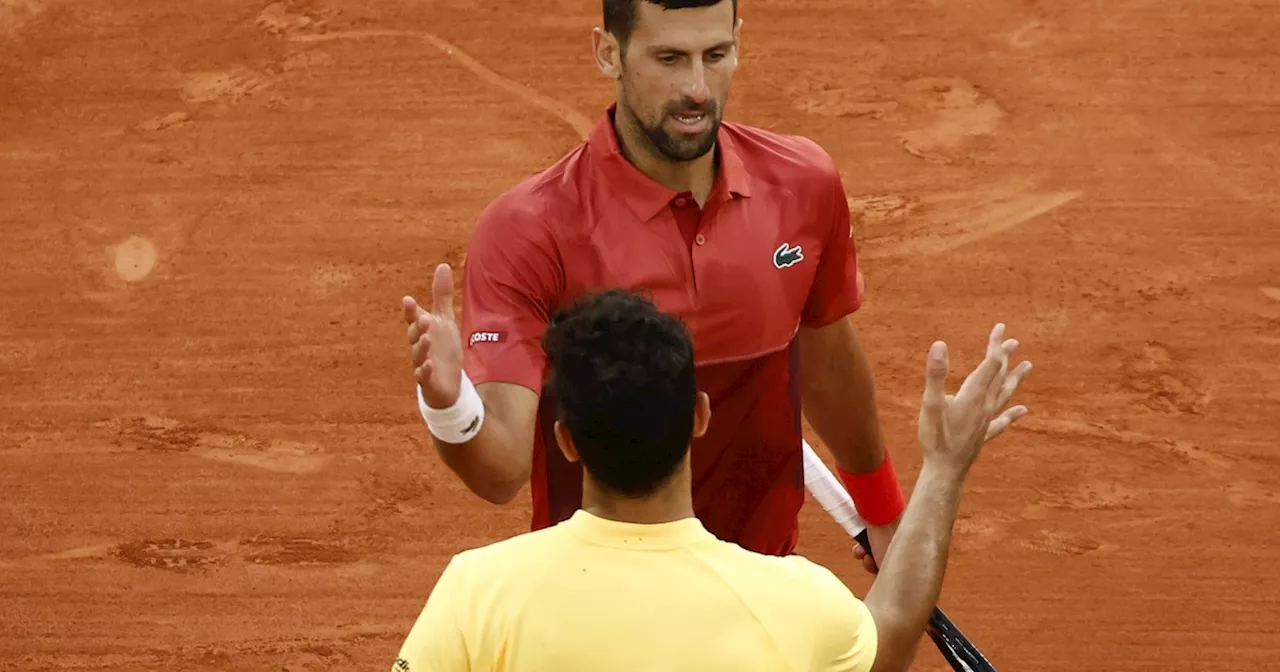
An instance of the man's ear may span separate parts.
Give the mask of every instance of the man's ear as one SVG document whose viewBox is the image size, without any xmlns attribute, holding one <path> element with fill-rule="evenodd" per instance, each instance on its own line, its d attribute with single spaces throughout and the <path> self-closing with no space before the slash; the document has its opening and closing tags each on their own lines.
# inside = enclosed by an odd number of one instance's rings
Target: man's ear
<svg viewBox="0 0 1280 672">
<path fill-rule="evenodd" d="M 616 80 L 621 76 L 622 68 L 622 54 L 620 45 L 616 38 L 602 28 L 597 27 L 592 30 L 592 43 L 593 55 L 599 69 L 606 77 Z"/>
<path fill-rule="evenodd" d="M 580 457 L 567 430 L 561 422 L 557 420 L 554 424 L 553 429 L 557 444 L 561 452 L 570 463 L 575 463 L 579 461 Z"/>
<path fill-rule="evenodd" d="M 699 391 L 697 395 L 694 413 L 694 419 L 692 437 L 697 438 L 702 437 L 706 432 L 710 421 L 711 413 L 709 401 L 709 397 L 705 392 Z"/>
<path fill-rule="evenodd" d="M 742 55 L 742 46 L 741 35 L 743 24 L 743 20 L 740 16 L 736 22 L 733 33 L 735 46 L 734 53 L 734 67 L 741 61 Z"/>
</svg>

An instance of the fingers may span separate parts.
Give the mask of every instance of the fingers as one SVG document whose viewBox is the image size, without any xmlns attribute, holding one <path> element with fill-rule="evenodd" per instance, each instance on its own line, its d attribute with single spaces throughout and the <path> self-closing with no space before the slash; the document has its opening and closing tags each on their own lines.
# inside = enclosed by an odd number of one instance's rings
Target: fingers
<svg viewBox="0 0 1280 672">
<path fill-rule="evenodd" d="M 1022 381 L 1032 371 L 1032 363 L 1029 361 L 1023 361 L 1007 376 L 1001 385 L 997 396 L 994 403 L 993 408 L 1001 408 L 1008 404 Z"/>
<path fill-rule="evenodd" d="M 1005 387 L 1009 357 L 1017 349 L 1019 342 L 1015 339 L 1007 339 L 1001 345 L 996 355 L 1000 360 L 1000 369 L 992 380 L 987 390 L 986 400 L 988 407 L 993 409 L 1002 407 L 1004 403 L 997 403 Z"/>
<path fill-rule="evenodd" d="M 1002 367 L 1002 360 L 998 357 L 988 356 L 983 361 L 966 379 L 956 396 L 962 403 L 968 403 L 975 400 L 981 403 L 990 399 L 992 385 L 999 374 Z"/>
<path fill-rule="evenodd" d="M 864 569 L 869 573 L 874 574 L 878 573 L 878 565 L 873 557 L 859 544 L 855 544 L 853 548 L 853 553 L 855 558 L 860 561 Z"/>
<path fill-rule="evenodd" d="M 415 368 L 423 365 L 428 359 L 430 352 L 430 342 L 426 337 L 422 337 L 413 343 L 411 349 L 412 363 Z"/>
<path fill-rule="evenodd" d="M 939 418 L 946 405 L 946 378 L 949 366 L 947 345 L 942 341 L 935 341 L 929 351 L 926 366 L 926 375 L 925 386 L 922 403 L 922 409 L 925 413 Z"/>
<path fill-rule="evenodd" d="M 435 318 L 432 314 L 419 309 L 419 313 L 407 329 L 407 336 L 410 344 L 415 344 L 427 334 L 435 322 Z"/>
<path fill-rule="evenodd" d="M 410 296 L 404 296 L 402 299 L 402 312 L 405 323 L 411 325 L 416 319 L 420 311 L 416 300 Z"/>
<path fill-rule="evenodd" d="M 989 402 L 994 400 L 993 385 L 1004 369 L 1007 361 L 1006 347 L 1016 348 L 1018 342 L 1012 338 L 1007 341 L 1003 338 L 1006 326 L 1002 323 L 997 323 L 989 334 L 989 338 L 985 359 L 965 380 L 956 396 L 964 400 L 979 400 Z"/>
<path fill-rule="evenodd" d="M 415 368 L 428 364 L 431 352 L 433 331 L 439 323 L 439 318 L 429 313 L 424 313 L 418 317 L 410 327 L 411 348 L 412 362 Z"/>
<path fill-rule="evenodd" d="M 414 369 L 414 376 L 419 385 L 426 386 L 430 382 L 433 372 L 432 353 L 432 341 L 449 334 L 449 329 L 442 329 L 445 320 L 453 320 L 453 283 L 452 272 L 448 264 L 439 264 L 435 269 L 432 286 L 432 313 L 425 310 L 414 297 L 406 296 L 402 298 L 402 316 L 406 324 L 406 335 L 411 346 L 411 358 Z"/>
<path fill-rule="evenodd" d="M 433 305 L 433 312 L 442 317 L 453 319 L 453 280 L 452 271 L 448 264 L 443 263 L 438 265 L 435 270 L 432 287 Z"/>
<path fill-rule="evenodd" d="M 1027 407 L 1019 405 L 1006 410 L 999 416 L 991 421 L 988 426 L 986 434 L 984 438 L 984 443 L 992 440 L 997 437 L 1016 421 L 1027 415 L 1028 411 Z"/>
<path fill-rule="evenodd" d="M 1005 323 L 997 323 L 992 329 L 990 333 L 986 353 L 986 357 L 998 357 L 1002 349 L 1006 327 Z"/>
<path fill-rule="evenodd" d="M 919 416 L 918 436 L 924 445 L 936 448 L 940 443 L 945 446 L 948 427 L 944 416 L 949 403 L 945 388 L 949 364 L 948 350 L 945 342 L 935 341 L 929 351 L 926 364 L 926 378 Z"/>
<path fill-rule="evenodd" d="M 1001 375 L 1005 374 L 1007 371 L 1007 364 L 1009 358 L 1021 343 L 1016 339 L 1011 338 L 1004 341 L 1000 349 L 999 356 L 1002 361 Z"/>
<path fill-rule="evenodd" d="M 402 299 L 403 311 L 403 318 L 407 324 L 406 333 L 408 341 L 411 345 L 417 342 L 422 335 L 426 332 L 426 324 L 423 323 L 423 318 L 430 315 L 420 307 L 414 298 L 406 296 Z"/>
</svg>

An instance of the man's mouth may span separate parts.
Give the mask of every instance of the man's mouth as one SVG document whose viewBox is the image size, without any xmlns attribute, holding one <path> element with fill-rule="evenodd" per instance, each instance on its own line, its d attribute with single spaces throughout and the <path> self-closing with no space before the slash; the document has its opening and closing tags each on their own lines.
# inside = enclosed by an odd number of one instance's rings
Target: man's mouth
<svg viewBox="0 0 1280 672">
<path fill-rule="evenodd" d="M 706 112 L 682 112 L 671 115 L 672 117 L 682 129 L 691 132 L 699 132 L 705 129 L 709 116 Z"/>
</svg>

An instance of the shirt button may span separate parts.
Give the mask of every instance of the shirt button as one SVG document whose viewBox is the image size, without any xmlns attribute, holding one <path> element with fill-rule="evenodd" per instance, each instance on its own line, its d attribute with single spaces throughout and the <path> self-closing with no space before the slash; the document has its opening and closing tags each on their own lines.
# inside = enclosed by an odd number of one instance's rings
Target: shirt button
<svg viewBox="0 0 1280 672">
<path fill-rule="evenodd" d="M 675 200 L 675 205 L 678 207 L 685 207 L 688 202 L 686 198 L 680 197 Z"/>
<path fill-rule="evenodd" d="M 695 238 L 696 245 L 705 245 L 705 237 L 701 234 L 697 234 Z"/>
</svg>

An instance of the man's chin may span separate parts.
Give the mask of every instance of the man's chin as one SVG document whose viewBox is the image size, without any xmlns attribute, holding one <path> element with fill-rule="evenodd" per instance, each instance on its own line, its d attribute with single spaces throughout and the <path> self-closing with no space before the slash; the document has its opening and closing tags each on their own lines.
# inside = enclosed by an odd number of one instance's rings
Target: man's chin
<svg viewBox="0 0 1280 672">
<path fill-rule="evenodd" d="M 660 149 L 671 159 L 681 161 L 691 161 L 704 155 L 713 148 L 716 135 L 716 128 L 714 127 L 694 135 L 667 132 Z"/>
</svg>

